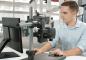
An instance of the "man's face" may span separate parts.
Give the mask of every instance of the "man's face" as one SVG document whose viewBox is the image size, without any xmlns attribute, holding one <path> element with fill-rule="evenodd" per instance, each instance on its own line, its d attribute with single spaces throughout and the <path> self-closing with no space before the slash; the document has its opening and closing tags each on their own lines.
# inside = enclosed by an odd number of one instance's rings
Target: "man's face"
<svg viewBox="0 0 86 60">
<path fill-rule="evenodd" d="M 61 6 L 60 11 L 60 16 L 65 23 L 69 23 L 72 19 L 73 21 L 74 16 L 75 18 L 76 13 L 73 11 L 67 6 Z"/>
</svg>

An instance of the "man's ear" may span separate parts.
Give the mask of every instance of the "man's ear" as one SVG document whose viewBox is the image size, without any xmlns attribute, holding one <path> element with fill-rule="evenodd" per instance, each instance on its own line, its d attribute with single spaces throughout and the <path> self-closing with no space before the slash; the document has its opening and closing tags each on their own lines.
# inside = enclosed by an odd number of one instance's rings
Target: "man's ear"
<svg viewBox="0 0 86 60">
<path fill-rule="evenodd" d="M 78 12 L 74 11 L 72 11 L 73 13 L 72 14 L 76 16 L 77 16 Z"/>
</svg>

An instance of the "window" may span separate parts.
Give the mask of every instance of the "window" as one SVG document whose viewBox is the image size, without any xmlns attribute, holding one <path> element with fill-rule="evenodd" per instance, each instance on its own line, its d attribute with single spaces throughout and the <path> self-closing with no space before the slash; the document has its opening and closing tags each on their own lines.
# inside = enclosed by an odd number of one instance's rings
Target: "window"
<svg viewBox="0 0 86 60">
<path fill-rule="evenodd" d="M 29 15 L 29 5 L 30 7 L 29 2 L 31 0 L 0 0 L 0 22 L 2 19 L 2 17 L 14 17 L 12 16 L 21 18 L 21 20 L 25 21 L 26 20 L 28 15 Z M 46 3 L 45 5 L 44 3 L 42 7 L 39 5 L 41 3 L 39 2 L 44 0 L 35 0 L 37 1 L 37 6 L 34 7 L 36 7 L 38 11 L 42 11 L 40 10 L 42 8 L 43 11 L 44 12 L 46 13 L 47 9 Z M 59 6 L 59 3 L 57 2 L 51 2 L 50 6 L 51 4 L 51 8 L 53 8 Z M 57 12 L 55 13 L 53 14 L 55 14 L 59 15 L 58 14 Z M 14 4 L 13 5 L 13 3 L 14 3 Z M 50 8 L 50 7 L 49 6 L 49 8 Z M 41 8 L 40 8 L 40 7 L 41 7 Z"/>
</svg>

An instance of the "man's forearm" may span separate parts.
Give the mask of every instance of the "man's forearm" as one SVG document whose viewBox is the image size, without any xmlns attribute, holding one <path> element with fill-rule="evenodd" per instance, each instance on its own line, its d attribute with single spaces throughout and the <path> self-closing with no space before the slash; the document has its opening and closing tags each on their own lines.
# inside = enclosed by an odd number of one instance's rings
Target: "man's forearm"
<svg viewBox="0 0 86 60">
<path fill-rule="evenodd" d="M 82 54 L 81 53 L 81 49 L 79 48 L 73 48 L 73 49 L 66 51 L 63 52 L 63 55 L 68 56 L 74 56 Z"/>
<path fill-rule="evenodd" d="M 50 42 L 48 42 L 41 48 L 39 49 L 43 52 L 47 51 L 51 48 L 53 47 L 51 46 Z"/>
</svg>

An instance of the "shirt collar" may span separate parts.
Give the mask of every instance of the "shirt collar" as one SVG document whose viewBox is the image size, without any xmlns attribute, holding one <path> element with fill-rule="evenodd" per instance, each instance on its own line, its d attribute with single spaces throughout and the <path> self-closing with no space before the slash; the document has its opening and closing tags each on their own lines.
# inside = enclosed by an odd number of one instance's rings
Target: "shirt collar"
<svg viewBox="0 0 86 60">
<path fill-rule="evenodd" d="M 79 28 L 80 26 L 81 21 L 77 20 L 76 25 L 72 28 Z M 65 23 L 64 24 L 64 28 L 69 28 Z"/>
</svg>

